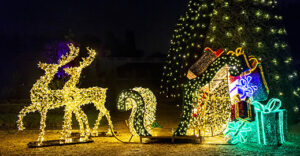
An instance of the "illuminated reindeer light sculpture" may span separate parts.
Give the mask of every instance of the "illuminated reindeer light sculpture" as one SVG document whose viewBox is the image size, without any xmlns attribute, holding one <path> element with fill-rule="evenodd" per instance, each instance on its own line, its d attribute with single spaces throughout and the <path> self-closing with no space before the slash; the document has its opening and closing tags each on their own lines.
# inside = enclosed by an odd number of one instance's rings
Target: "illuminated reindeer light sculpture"
<svg viewBox="0 0 300 156">
<path fill-rule="evenodd" d="M 31 92 L 30 96 L 32 104 L 22 109 L 19 114 L 19 118 L 17 122 L 18 124 L 18 129 L 20 130 L 24 130 L 23 123 L 23 119 L 26 114 L 32 112 L 39 111 L 41 115 L 40 126 L 40 133 L 38 139 L 39 144 L 43 144 L 42 143 L 44 139 L 46 123 L 46 117 L 48 110 L 57 108 L 66 105 L 64 95 L 62 90 L 51 90 L 48 86 L 49 82 L 50 83 L 57 72 L 59 67 L 61 67 L 73 60 L 78 54 L 79 53 L 79 49 L 75 48 L 73 45 L 69 45 L 70 51 L 66 56 L 63 56 L 59 59 L 58 64 L 48 64 L 39 62 L 38 66 L 45 71 L 45 75 L 40 77 L 40 78 L 33 86 L 30 92 Z"/>
<path fill-rule="evenodd" d="M 71 76 L 70 80 L 66 83 L 63 89 L 68 94 L 64 97 L 71 98 L 73 98 L 68 100 L 69 104 L 66 108 L 65 115 L 64 130 L 64 134 L 65 134 L 67 138 L 70 134 L 68 129 L 72 127 L 70 126 L 71 122 L 71 118 L 72 112 L 81 111 L 80 107 L 86 104 L 93 103 L 100 113 L 99 114 L 93 129 L 93 133 L 98 136 L 98 132 L 97 130 L 100 122 L 103 116 L 105 115 L 108 121 L 108 123 L 111 129 L 113 129 L 113 127 L 111 119 L 109 112 L 105 107 L 106 92 L 107 88 L 94 87 L 88 88 L 77 88 L 76 85 L 78 84 L 80 76 L 82 69 L 88 66 L 92 63 L 95 58 L 96 53 L 95 50 L 94 50 L 87 48 L 89 55 L 87 58 L 83 58 L 78 67 L 72 67 L 66 68 L 64 69 L 67 74 L 72 75 Z M 83 133 L 83 126 L 80 122 L 81 136 Z M 84 119 L 85 124 L 87 129 L 89 130 L 87 120 Z M 85 114 L 80 112 L 79 112 L 79 114 Z M 110 133 L 110 128 L 109 131 Z"/>
<path fill-rule="evenodd" d="M 64 139 L 65 143 L 68 143 L 72 141 L 71 137 L 70 139 L 71 133 L 72 113 L 74 113 L 77 120 L 78 120 L 80 127 L 80 135 L 85 137 L 82 139 L 87 139 L 90 135 L 90 130 L 86 114 L 82 111 L 80 107 L 85 104 L 93 103 L 100 112 L 97 119 L 93 130 L 97 134 L 97 130 L 100 122 L 103 116 L 105 115 L 108 121 L 110 128 L 113 129 L 112 121 L 111 121 L 109 112 L 105 107 L 106 91 L 107 89 L 97 87 L 85 88 L 81 89 L 76 87 L 79 81 L 80 76 L 82 69 L 90 65 L 94 59 L 96 54 L 94 50 L 87 48 L 89 55 L 89 57 L 81 59 L 84 61 L 80 62 L 80 67 L 72 67 L 64 69 L 71 77 L 65 85 L 62 90 L 52 90 L 47 86 L 51 81 L 57 72 L 59 68 L 73 60 L 77 56 L 79 52 L 79 48 L 75 48 L 72 44 L 68 45 L 70 50 L 69 54 L 61 57 L 58 64 L 51 64 L 39 63 L 39 67 L 45 71 L 45 75 L 40 78 L 33 86 L 31 90 L 31 99 L 32 103 L 30 106 L 26 107 L 20 111 L 19 118 L 17 122 L 19 130 L 24 130 L 23 123 L 23 118 L 27 113 L 32 112 L 39 111 L 41 114 L 40 129 L 40 133 L 38 139 L 38 146 L 42 145 L 44 139 L 46 123 L 45 123 L 48 110 L 57 108 L 63 106 L 65 106 L 64 124 L 61 139 Z M 86 128 L 84 130 L 84 123 Z"/>
</svg>

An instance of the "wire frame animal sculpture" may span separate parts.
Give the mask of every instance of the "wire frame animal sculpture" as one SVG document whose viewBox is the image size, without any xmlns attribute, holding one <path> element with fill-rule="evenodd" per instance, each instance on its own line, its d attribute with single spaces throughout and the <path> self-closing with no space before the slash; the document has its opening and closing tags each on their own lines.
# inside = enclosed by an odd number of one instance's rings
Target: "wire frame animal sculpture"
<svg viewBox="0 0 300 156">
<path fill-rule="evenodd" d="M 87 58 L 83 58 L 78 67 L 72 67 L 66 68 L 64 69 L 67 74 L 72 75 L 71 76 L 70 80 L 66 83 L 63 89 L 66 93 L 70 93 L 66 97 L 72 98 L 74 100 L 69 100 L 72 104 L 67 107 L 65 112 L 64 133 L 66 137 L 70 136 L 69 131 L 70 126 L 71 122 L 71 116 L 72 112 L 80 111 L 81 106 L 86 104 L 93 103 L 96 108 L 99 112 L 98 117 L 96 121 L 93 129 L 92 134 L 97 135 L 98 135 L 98 128 L 101 120 L 103 116 L 105 116 L 108 122 L 110 128 L 108 131 L 109 134 L 113 128 L 113 126 L 109 112 L 105 107 L 106 93 L 107 88 L 94 87 L 88 88 L 77 88 L 76 86 L 79 82 L 80 77 L 82 70 L 82 69 L 88 66 L 92 63 L 95 58 L 96 53 L 95 50 L 87 48 L 89 55 Z M 86 121 L 85 118 L 81 118 L 83 119 L 87 129 L 89 130 L 87 119 Z M 84 135 L 83 126 L 80 122 L 81 128 L 81 135 Z"/>
<path fill-rule="evenodd" d="M 23 125 L 23 119 L 26 114 L 32 112 L 39 111 L 41 115 L 40 126 L 40 133 L 37 141 L 41 145 L 44 139 L 46 123 L 45 123 L 48 110 L 57 108 L 65 106 L 64 124 L 61 139 L 65 139 L 65 142 L 70 142 L 71 129 L 72 113 L 74 113 L 76 118 L 79 123 L 80 127 L 80 134 L 86 138 L 88 138 L 90 134 L 90 130 L 87 117 L 85 113 L 80 108 L 83 104 L 94 103 L 100 111 L 98 119 L 99 123 L 103 115 L 106 115 L 109 122 L 110 127 L 112 128 L 112 124 L 109 113 L 104 105 L 106 96 L 106 89 L 95 87 L 83 89 L 76 88 L 80 74 L 81 70 L 80 70 L 78 75 L 76 72 L 68 72 L 71 74 L 71 78 L 65 85 L 62 90 L 51 90 L 48 86 L 57 72 L 59 68 L 73 60 L 79 54 L 79 49 L 70 44 L 69 46 L 70 52 L 64 56 L 59 59 L 58 64 L 53 64 L 39 63 L 38 66 L 45 71 L 45 75 L 41 76 L 33 86 L 31 90 L 31 95 L 30 95 L 32 104 L 22 109 L 19 114 L 19 118 L 17 122 L 19 130 L 24 130 L 25 128 Z M 94 50 L 88 49 L 90 56 L 86 59 L 84 59 L 76 69 L 82 68 L 87 66 L 93 61 L 96 54 Z M 95 126 L 100 124 L 96 122 Z M 84 123 L 86 127 L 84 130 Z M 71 67 L 69 70 L 71 71 Z"/>
</svg>

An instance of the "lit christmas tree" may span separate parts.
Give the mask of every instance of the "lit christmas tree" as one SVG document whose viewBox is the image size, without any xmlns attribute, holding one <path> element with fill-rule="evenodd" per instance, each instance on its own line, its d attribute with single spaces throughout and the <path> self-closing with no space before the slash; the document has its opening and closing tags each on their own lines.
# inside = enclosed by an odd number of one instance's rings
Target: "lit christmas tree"
<svg viewBox="0 0 300 156">
<path fill-rule="evenodd" d="M 193 64 L 204 54 L 204 48 L 209 47 L 214 50 L 221 49 L 227 52 L 241 46 L 249 56 L 254 55 L 262 62 L 263 70 L 265 74 L 265 78 L 270 90 L 269 97 L 279 97 L 283 102 L 283 107 L 289 111 L 289 119 L 292 119 L 293 113 L 293 109 L 299 99 L 299 93 L 300 89 L 296 83 L 298 79 L 298 74 L 294 69 L 289 47 L 287 42 L 287 33 L 283 25 L 283 17 L 279 15 L 277 8 L 277 0 L 189 0 L 185 15 L 180 17 L 173 34 L 169 51 L 167 57 L 167 61 L 164 69 L 161 88 L 163 93 L 172 98 L 183 98 L 184 84 L 191 83 L 187 76 L 188 71 Z M 183 100 L 183 107 L 187 104 Z"/>
</svg>

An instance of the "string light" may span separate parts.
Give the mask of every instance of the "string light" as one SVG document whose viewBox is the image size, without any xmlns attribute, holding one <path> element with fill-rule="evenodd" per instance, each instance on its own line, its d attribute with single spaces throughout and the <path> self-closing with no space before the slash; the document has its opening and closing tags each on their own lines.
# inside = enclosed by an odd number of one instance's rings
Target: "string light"
<svg viewBox="0 0 300 156">
<path fill-rule="evenodd" d="M 231 113 L 231 109 L 230 98 L 228 92 L 228 82 L 227 78 L 229 67 L 226 65 L 218 71 L 215 77 L 207 84 L 197 91 L 193 95 L 195 99 L 194 103 L 196 104 L 192 112 L 192 115 L 188 130 L 187 131 L 187 135 L 199 135 L 197 129 L 201 130 L 201 136 L 205 136 L 218 135 L 223 132 L 226 127 L 228 121 Z"/>
<path fill-rule="evenodd" d="M 239 121 L 237 122 L 229 122 L 227 127 L 225 131 L 224 130 L 225 137 L 228 142 L 232 144 L 243 143 L 245 143 L 247 140 L 248 136 L 248 132 L 253 131 L 247 122 Z"/>
<path fill-rule="evenodd" d="M 192 72 L 193 74 L 197 73 L 196 77 L 188 81 L 184 86 L 185 89 L 184 94 L 184 102 L 183 113 L 178 127 L 174 134 L 180 136 L 185 135 L 189 135 L 193 134 L 194 129 L 198 128 L 202 130 L 201 135 L 208 135 L 212 133 L 216 134 L 220 134 L 226 127 L 230 114 L 231 107 L 230 102 L 229 93 L 227 92 L 228 88 L 228 81 L 219 81 L 217 84 L 214 80 L 214 76 L 217 79 L 227 78 L 228 75 L 237 75 L 241 73 L 244 69 L 241 62 L 244 58 L 244 53 L 241 48 L 237 48 L 235 52 L 231 51 L 226 54 L 222 54 L 221 50 L 218 58 L 203 56 L 192 66 L 201 66 L 201 72 Z M 211 97 L 223 97 L 221 98 L 205 98 L 208 100 L 206 101 L 202 99 L 203 95 L 208 93 L 203 92 L 203 90 L 207 90 L 207 85 L 211 83 L 211 86 L 218 88 L 218 85 L 220 85 L 218 89 L 214 92 L 214 88 L 210 91 Z M 200 60 L 206 57 L 215 61 L 210 61 L 206 60 L 205 62 L 201 61 Z M 210 49 L 211 53 L 218 54 L 209 48 L 205 49 Z M 196 111 L 196 118 L 192 119 Z M 202 72 L 202 68 L 207 69 Z M 199 106 L 199 109 L 194 110 Z M 207 114 L 213 114 L 211 116 Z"/>
<path fill-rule="evenodd" d="M 118 110 L 123 111 L 127 111 L 131 109 L 132 109 L 131 114 L 129 118 L 129 123 L 128 123 L 131 134 L 135 136 L 150 136 L 151 134 L 151 130 L 152 126 L 151 125 L 155 122 L 156 118 L 155 114 L 156 112 L 156 104 L 157 106 L 156 98 L 152 91 L 151 90 L 146 88 L 137 87 L 132 89 L 122 91 L 118 96 L 117 105 Z"/>
<path fill-rule="evenodd" d="M 98 117 L 96 121 L 93 129 L 92 134 L 97 136 L 98 134 L 98 128 L 101 120 L 103 116 L 105 116 L 107 120 L 109 125 L 108 134 L 112 134 L 111 129 L 113 129 L 113 127 L 111 119 L 109 112 L 105 107 L 106 96 L 106 92 L 107 88 L 94 87 L 88 88 L 77 88 L 76 86 L 79 82 L 80 76 L 83 68 L 85 68 L 91 64 L 95 58 L 96 54 L 95 50 L 87 48 L 89 55 L 87 58 L 83 58 L 78 67 L 74 67 L 66 68 L 64 69 L 67 74 L 72 75 L 71 76 L 70 80 L 66 82 L 65 87 L 64 85 L 63 90 L 66 94 L 65 98 L 69 98 L 67 101 L 71 104 L 67 105 L 66 104 L 65 114 L 72 114 L 69 112 L 76 112 L 76 110 L 80 110 L 81 106 L 86 104 L 93 103 L 96 108 L 99 112 Z M 64 123 L 64 127 L 63 132 L 68 132 L 71 130 L 67 130 L 66 127 L 70 127 L 72 126 L 67 124 L 67 123 L 71 123 L 71 115 L 67 116 L 67 122 L 66 121 L 65 119 Z M 85 114 L 83 119 L 82 116 L 78 116 L 84 120 L 88 131 L 86 134 L 90 134 L 89 133 L 88 123 L 87 118 Z M 80 126 L 81 132 L 84 129 Z M 64 138 L 70 137 L 67 135 Z"/>
<path fill-rule="evenodd" d="M 191 76 L 191 74 L 198 72 L 191 72 L 187 75 L 193 77 L 188 83 L 184 85 L 185 90 L 184 99 L 184 110 L 178 127 L 174 135 L 190 135 L 195 134 L 196 130 L 194 129 L 201 129 L 201 135 L 205 136 L 213 134 L 213 135 L 217 135 L 223 132 L 227 125 L 231 112 L 231 105 L 236 103 L 231 95 L 229 99 L 228 85 L 228 81 L 221 81 L 219 80 L 226 79 L 229 75 L 238 76 L 242 79 L 236 84 L 236 88 L 242 88 L 241 95 L 250 96 L 259 88 L 250 84 L 252 77 L 248 76 L 250 73 L 254 72 L 258 66 L 261 71 L 262 76 L 263 74 L 259 61 L 253 56 L 249 57 L 248 58 L 242 48 L 238 48 L 234 51 L 230 51 L 220 56 L 212 62 L 210 61 L 198 61 L 204 58 L 200 58 L 192 67 L 196 65 L 202 69 L 206 69 L 206 70 L 197 75 Z M 265 91 L 268 93 L 268 87 L 266 85 Z M 245 70 L 244 66 L 247 66 L 249 70 Z M 244 65 L 240 62 L 246 63 Z M 213 50 L 212 53 L 216 53 Z M 264 80 L 262 83 L 266 83 Z M 216 79 L 220 81 L 219 83 Z"/>
<path fill-rule="evenodd" d="M 89 129 L 88 121 L 87 117 L 80 107 L 81 106 L 92 102 L 97 108 L 100 112 L 97 120 L 95 126 L 97 126 L 100 119 L 101 119 L 102 115 L 106 115 L 110 126 L 112 129 L 112 125 L 109 114 L 104 105 L 106 94 L 106 89 L 95 87 L 83 89 L 76 88 L 76 84 L 78 83 L 82 68 L 88 66 L 94 59 L 96 54 L 94 50 L 87 48 L 90 55 L 87 59 L 83 58 L 83 62 L 80 63 L 80 67 L 71 67 L 64 70 L 69 74 L 71 74 L 71 78 L 65 85 L 63 89 L 59 90 L 51 90 L 48 85 L 54 77 L 57 72 L 59 68 L 73 60 L 77 56 L 79 52 L 79 48 L 75 48 L 72 44 L 68 45 L 70 52 L 65 56 L 63 56 L 59 59 L 58 64 L 53 64 L 39 63 L 38 66 L 45 71 L 45 75 L 40 77 L 40 78 L 32 87 L 30 96 L 32 104 L 22 109 L 19 114 L 19 118 L 17 122 L 19 130 L 24 130 L 25 128 L 23 125 L 23 119 L 26 114 L 32 112 L 39 111 L 41 115 L 40 126 L 40 133 L 38 139 L 38 145 L 42 145 L 44 139 L 46 123 L 45 123 L 48 110 L 57 108 L 65 106 L 64 124 L 61 138 L 66 142 L 71 142 L 70 136 L 71 134 L 71 123 L 72 113 L 74 113 L 76 118 L 79 123 L 80 127 L 80 134 L 84 137 L 83 141 L 88 138 L 90 134 Z M 84 131 L 84 125 L 85 124 L 86 128 Z"/>
<path fill-rule="evenodd" d="M 286 127 L 287 126 L 286 119 L 286 110 L 280 108 L 282 104 L 280 99 L 273 98 L 268 101 L 266 105 L 260 103 L 260 102 L 252 100 L 251 104 L 254 105 L 255 109 L 256 117 L 256 122 L 253 123 L 251 127 L 253 130 L 252 134 L 256 133 L 257 137 L 253 136 L 252 135 L 254 141 L 252 142 L 258 142 L 259 144 L 268 145 L 275 145 L 282 144 L 287 141 L 286 140 L 286 132 L 287 134 Z M 271 126 L 275 128 L 270 128 Z M 277 114 L 279 115 L 274 115 Z"/>
<path fill-rule="evenodd" d="M 251 76 L 247 76 L 245 77 L 241 77 L 241 78 L 236 86 L 241 92 L 241 97 L 239 98 L 244 99 L 246 97 L 251 97 L 253 94 L 258 88 L 257 86 L 251 86 L 250 83 L 252 79 L 252 77 Z"/>
<path fill-rule="evenodd" d="M 172 38 L 172 40 L 175 44 L 171 43 L 166 64 L 167 68 L 163 70 L 165 74 L 162 79 L 161 88 L 167 97 L 176 98 L 176 100 L 182 99 L 182 113 L 181 120 L 174 135 L 184 135 L 189 134 L 189 131 L 193 131 L 192 122 L 194 122 L 193 115 L 198 111 L 199 101 L 206 92 L 202 90 L 205 85 L 209 84 L 219 70 L 227 64 L 229 67 L 229 75 L 239 76 L 242 72 L 246 75 L 251 73 L 252 78 L 251 83 L 255 84 L 258 88 L 252 96 L 258 99 L 266 99 L 269 93 L 273 96 L 279 96 L 287 103 L 286 107 L 290 109 L 297 103 L 297 96 L 300 92 L 293 89 L 293 85 L 296 79 L 293 72 L 292 63 L 286 60 L 283 56 L 289 57 L 289 49 L 286 41 L 286 31 L 282 26 L 282 16 L 276 14 L 273 8 L 276 6 L 276 1 L 270 0 L 253 0 L 249 1 L 245 0 L 239 0 L 228 3 L 219 1 L 212 1 L 210 5 L 207 1 L 192 1 L 186 13 L 184 21 L 180 20 L 176 26 L 174 34 L 179 35 L 178 39 Z M 262 72 L 262 64 L 258 63 L 257 71 L 248 71 L 244 73 L 245 69 L 250 69 L 252 65 L 247 64 L 243 58 L 243 54 L 239 55 L 226 55 L 224 54 L 208 65 L 200 75 L 193 72 L 189 72 L 190 67 L 200 58 L 206 54 L 204 48 L 208 46 L 215 48 L 221 48 L 225 51 L 241 46 L 248 51 L 249 56 L 248 61 L 253 64 L 253 60 L 249 60 L 251 55 L 255 55 L 259 58 L 256 62 L 261 62 L 262 57 L 264 60 L 264 68 L 266 71 Z M 189 52 L 191 57 L 182 59 Z M 284 88 L 286 92 L 278 91 L 278 88 Z M 266 84 L 266 80 L 269 80 L 270 90 Z M 259 95 L 262 87 L 265 94 Z M 202 4 L 207 4 L 206 9 L 202 8 Z M 257 82 L 260 81 L 261 85 L 256 85 L 253 81 Z M 252 74 L 261 75 L 255 78 Z M 188 80 L 185 76 L 188 70 Z M 191 47 L 193 42 L 196 47 Z M 296 98 L 288 98 L 293 95 Z M 228 41 L 228 37 L 233 38 Z M 195 48 L 200 44 L 200 48 Z M 172 60 L 173 56 L 177 58 Z M 207 102 L 204 100 L 203 105 Z M 206 27 L 202 27 L 203 23 Z"/>
<path fill-rule="evenodd" d="M 266 1 L 262 2 L 261 0 L 251 1 L 240 0 L 231 3 L 225 2 L 220 2 L 194 1 L 187 8 L 188 11 L 184 14 L 184 21 L 179 20 L 174 30 L 174 35 L 179 37 L 177 38 L 172 38 L 170 49 L 168 55 L 178 57 L 174 60 L 167 59 L 167 66 L 169 67 L 164 70 L 165 73 L 174 73 L 170 76 L 163 75 L 162 88 L 168 96 L 172 94 L 177 96 L 179 92 L 180 97 L 182 97 L 182 87 L 176 88 L 171 87 L 186 82 L 182 75 L 198 58 L 204 54 L 203 49 L 207 46 L 224 49 L 234 48 L 238 46 L 242 46 L 249 51 L 249 53 L 259 56 L 265 56 L 264 60 L 266 69 L 266 76 L 272 89 L 279 85 L 284 87 L 286 83 L 275 80 L 273 74 L 274 70 L 280 77 L 284 77 L 285 73 L 276 71 L 279 66 L 282 66 L 282 60 L 276 57 L 284 53 L 288 55 L 288 46 L 283 35 L 286 35 L 286 30 L 276 21 L 282 19 L 282 16 L 276 14 L 272 7 L 276 4 L 271 1 Z M 181 59 L 188 51 L 192 57 Z M 194 47 L 199 47 L 196 45 L 201 45 L 199 50 L 193 49 L 192 43 L 194 43 Z M 227 40 L 228 36 L 234 39 L 232 42 Z M 276 67 L 272 60 L 273 59 L 277 60 Z M 292 94 L 292 89 L 287 91 L 291 93 L 285 95 Z M 178 73 L 173 72 L 177 68 Z M 247 9 L 242 7 L 247 5 Z M 250 23 L 247 19 L 251 19 L 252 19 Z M 216 7 L 218 6 L 227 6 L 225 7 Z M 235 9 L 227 9 L 229 8 L 237 8 Z M 247 38 L 243 38 L 246 34 Z M 291 69 L 289 66 L 287 69 Z M 199 57 L 194 57 L 196 55 Z M 290 79 L 291 81 L 295 79 Z"/>
<path fill-rule="evenodd" d="M 293 108 L 294 112 L 299 112 L 299 108 L 300 107 L 296 106 Z"/>
<path fill-rule="evenodd" d="M 64 104 L 63 94 L 62 90 L 51 90 L 48 86 L 48 85 L 54 77 L 57 72 L 59 67 L 61 67 L 71 61 L 77 56 L 79 51 L 70 45 L 70 52 L 66 56 L 62 56 L 60 59 L 58 64 L 48 64 L 39 62 L 37 66 L 45 71 L 45 75 L 40 77 L 40 78 L 33 86 L 30 92 L 30 96 L 32 104 L 31 105 L 26 107 L 21 110 L 18 117 L 19 117 L 18 122 L 17 120 L 19 130 L 24 130 L 25 128 L 23 125 L 23 119 L 26 114 L 32 112 L 39 111 L 41 115 L 40 126 L 40 133 L 38 138 L 38 142 L 41 144 L 43 142 L 45 133 L 46 121 L 46 116 L 49 109 L 52 109 L 60 107 L 65 105 Z"/>
<path fill-rule="evenodd" d="M 293 58 L 288 57 L 290 58 L 287 58 L 284 62 L 287 64 L 291 63 L 292 59 Z"/>
</svg>

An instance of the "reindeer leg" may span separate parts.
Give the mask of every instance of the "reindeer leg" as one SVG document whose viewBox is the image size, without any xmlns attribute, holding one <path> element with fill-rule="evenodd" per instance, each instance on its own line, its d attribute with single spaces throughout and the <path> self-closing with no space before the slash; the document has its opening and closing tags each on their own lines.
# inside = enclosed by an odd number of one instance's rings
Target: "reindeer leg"
<svg viewBox="0 0 300 156">
<path fill-rule="evenodd" d="M 84 136 L 84 126 L 80 115 L 78 111 L 79 110 L 74 110 L 74 113 L 77 121 L 78 121 L 80 128 L 80 136 Z"/>
<path fill-rule="evenodd" d="M 84 125 L 82 119 L 82 114 L 79 113 L 79 109 L 81 108 L 76 108 L 74 111 L 75 116 L 79 124 L 80 128 L 80 134 L 81 138 L 83 136 L 85 136 Z"/>
<path fill-rule="evenodd" d="M 20 131 L 24 130 L 25 128 L 23 125 L 23 119 L 26 115 L 28 113 L 37 111 L 36 107 L 34 107 L 36 106 L 32 104 L 32 105 L 26 107 L 21 110 L 18 116 L 19 118 L 17 122 L 18 128 Z"/>
<path fill-rule="evenodd" d="M 109 111 L 105 108 L 104 109 L 104 113 L 106 118 L 108 122 L 109 128 L 107 133 L 108 135 L 112 135 L 113 132 L 114 134 L 113 130 L 113 126 L 110 115 Z"/>
<path fill-rule="evenodd" d="M 42 109 L 41 114 L 40 128 L 40 132 L 37 142 L 38 140 L 38 144 L 41 145 L 44 139 L 45 133 L 46 121 L 47 111 L 49 110 L 45 109 Z"/>
<path fill-rule="evenodd" d="M 70 142 L 71 130 L 70 132 L 72 121 L 72 109 L 67 106 L 66 105 L 64 117 L 64 122 L 62 134 L 62 138 L 60 138 L 66 141 L 64 142 Z"/>
<path fill-rule="evenodd" d="M 104 115 L 101 110 L 98 111 L 100 111 L 98 115 L 98 117 L 95 123 L 93 130 L 93 134 L 96 136 L 98 136 L 98 128 L 101 120 Z"/>
<path fill-rule="evenodd" d="M 85 136 L 88 137 L 90 136 L 90 129 L 88 120 L 87 116 L 81 108 L 78 108 L 78 112 L 82 118 L 81 119 L 84 123 L 86 127 L 85 130 Z"/>
</svg>

